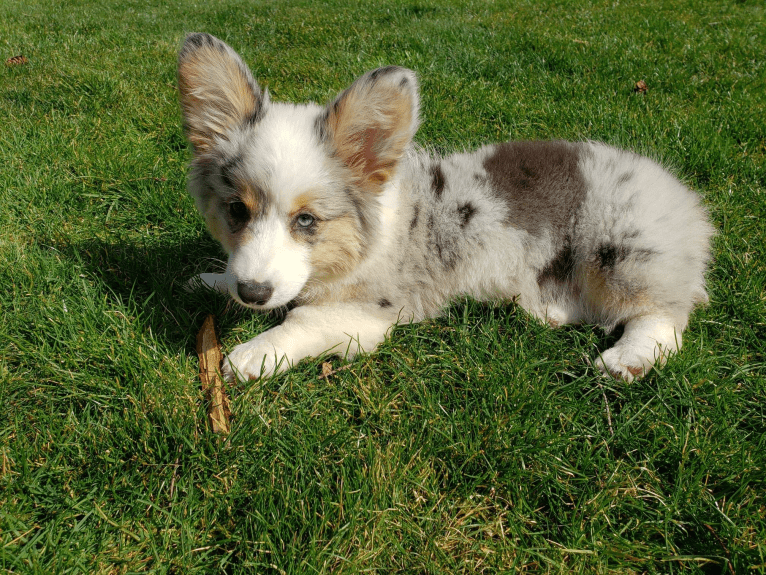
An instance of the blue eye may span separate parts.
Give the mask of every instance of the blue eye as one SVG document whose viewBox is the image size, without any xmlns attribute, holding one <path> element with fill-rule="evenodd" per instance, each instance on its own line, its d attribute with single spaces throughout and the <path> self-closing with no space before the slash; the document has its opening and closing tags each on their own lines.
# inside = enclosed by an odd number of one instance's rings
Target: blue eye
<svg viewBox="0 0 766 575">
<path fill-rule="evenodd" d="M 312 215 L 308 214 L 301 214 L 296 218 L 296 222 L 299 227 L 306 228 L 310 227 L 315 221 L 315 219 Z"/>
</svg>

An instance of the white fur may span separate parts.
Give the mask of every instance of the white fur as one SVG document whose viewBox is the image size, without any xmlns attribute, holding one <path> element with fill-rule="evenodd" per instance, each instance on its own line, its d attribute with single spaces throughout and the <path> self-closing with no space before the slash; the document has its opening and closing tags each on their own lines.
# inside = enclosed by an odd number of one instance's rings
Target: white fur
<svg viewBox="0 0 766 575">
<path fill-rule="evenodd" d="M 286 229 L 282 218 L 272 210 L 267 216 L 249 225 L 250 239 L 233 252 L 229 258 L 226 273 L 227 284 L 230 295 L 244 305 L 257 309 L 274 309 L 285 305 L 298 296 L 309 277 L 311 272 L 308 260 L 309 253 L 307 248 L 299 244 L 291 238 Z M 241 301 L 237 289 L 237 283 L 246 281 L 267 282 L 274 286 L 274 293 L 265 305 L 247 304 Z"/>
<path fill-rule="evenodd" d="M 283 213 L 288 209 L 291 202 L 298 195 L 314 188 L 328 185 L 330 175 L 326 168 L 326 156 L 316 145 L 312 132 L 312 124 L 320 108 L 314 105 L 297 106 L 292 104 L 272 103 L 268 112 L 259 124 L 258 131 L 240 144 L 240 153 L 257 160 L 246 164 L 249 175 L 254 181 L 268 182 L 271 194 L 278 199 Z"/>
</svg>

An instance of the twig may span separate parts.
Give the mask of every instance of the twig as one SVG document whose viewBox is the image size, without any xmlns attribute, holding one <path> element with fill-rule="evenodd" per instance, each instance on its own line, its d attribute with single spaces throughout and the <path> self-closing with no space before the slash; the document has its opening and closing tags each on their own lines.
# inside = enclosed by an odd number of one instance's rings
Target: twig
<svg viewBox="0 0 766 575">
<path fill-rule="evenodd" d="M 608 425 L 610 433 L 613 437 L 614 434 L 611 418 L 611 413 L 609 404 L 605 393 L 604 388 L 599 382 L 598 384 L 602 392 L 602 396 L 605 402 L 606 410 Z"/>
<path fill-rule="evenodd" d="M 225 392 L 220 374 L 220 368 L 223 358 L 215 332 L 214 321 L 214 316 L 210 313 L 206 318 L 197 336 L 197 351 L 200 361 L 200 377 L 203 389 L 209 402 L 208 409 L 208 414 L 213 431 L 217 433 L 230 433 L 230 413 L 229 400 Z"/>
</svg>

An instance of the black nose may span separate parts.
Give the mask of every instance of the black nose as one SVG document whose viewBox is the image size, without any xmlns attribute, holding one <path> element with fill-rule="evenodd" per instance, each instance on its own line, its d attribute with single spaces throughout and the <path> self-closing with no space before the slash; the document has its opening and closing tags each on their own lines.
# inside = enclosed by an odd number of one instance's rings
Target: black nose
<svg viewBox="0 0 766 575">
<path fill-rule="evenodd" d="M 249 304 L 264 305 L 270 298 L 273 292 L 273 286 L 268 282 L 261 283 L 253 281 L 241 281 L 237 283 L 237 289 L 239 297 L 244 303 Z"/>
</svg>

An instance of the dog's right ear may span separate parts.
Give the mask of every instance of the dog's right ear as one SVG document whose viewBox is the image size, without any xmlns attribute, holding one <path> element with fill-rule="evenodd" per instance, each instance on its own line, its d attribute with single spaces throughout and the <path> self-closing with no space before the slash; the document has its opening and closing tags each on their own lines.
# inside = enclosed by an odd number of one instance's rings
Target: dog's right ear
<svg viewBox="0 0 766 575">
<path fill-rule="evenodd" d="M 245 122 L 255 123 L 260 119 L 268 102 L 268 92 L 263 93 L 248 68 L 234 50 L 220 40 L 208 34 L 196 33 L 188 35 L 179 54 L 178 82 L 187 135 L 196 152 L 203 153 L 212 148 L 217 139 L 224 138 L 231 129 Z"/>
<path fill-rule="evenodd" d="M 334 154 L 344 162 L 361 187 L 374 193 L 382 190 L 382 185 L 392 177 L 398 163 L 417 130 L 419 106 L 418 85 L 414 72 L 404 68 L 391 66 L 371 71 L 360 77 L 328 106 L 318 122 L 320 139 L 332 145 Z"/>
</svg>

